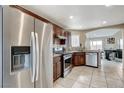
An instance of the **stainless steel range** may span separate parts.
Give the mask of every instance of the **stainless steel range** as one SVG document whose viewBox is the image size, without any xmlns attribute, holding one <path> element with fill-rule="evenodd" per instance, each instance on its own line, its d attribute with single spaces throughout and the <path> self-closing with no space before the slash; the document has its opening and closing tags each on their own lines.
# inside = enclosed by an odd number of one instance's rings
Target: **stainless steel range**
<svg viewBox="0 0 124 93">
<path fill-rule="evenodd" d="M 54 48 L 53 52 L 54 50 L 54 53 L 58 54 L 62 54 L 62 77 L 64 77 L 68 74 L 69 74 L 72 69 L 72 53 L 70 52 L 66 52 L 65 53 L 64 48 Z"/>
<path fill-rule="evenodd" d="M 72 54 L 68 53 L 66 54 L 64 54 L 63 57 L 63 71 L 62 69 L 63 73 L 62 76 L 64 77 L 71 71 L 72 67 Z"/>
</svg>

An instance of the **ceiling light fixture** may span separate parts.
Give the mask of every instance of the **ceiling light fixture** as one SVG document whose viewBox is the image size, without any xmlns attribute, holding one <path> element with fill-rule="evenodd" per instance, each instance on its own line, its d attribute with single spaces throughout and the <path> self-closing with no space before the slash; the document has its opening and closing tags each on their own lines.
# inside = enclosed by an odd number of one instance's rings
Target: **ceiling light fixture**
<svg viewBox="0 0 124 93">
<path fill-rule="evenodd" d="M 113 5 L 107 4 L 104 6 L 109 7 Z"/>
<path fill-rule="evenodd" d="M 79 28 L 82 28 L 82 26 L 79 26 Z"/>
<path fill-rule="evenodd" d="M 68 17 L 71 19 L 73 19 L 73 16 Z"/>
<path fill-rule="evenodd" d="M 108 22 L 106 21 L 101 22 L 104 24 L 105 24 Z"/>
</svg>

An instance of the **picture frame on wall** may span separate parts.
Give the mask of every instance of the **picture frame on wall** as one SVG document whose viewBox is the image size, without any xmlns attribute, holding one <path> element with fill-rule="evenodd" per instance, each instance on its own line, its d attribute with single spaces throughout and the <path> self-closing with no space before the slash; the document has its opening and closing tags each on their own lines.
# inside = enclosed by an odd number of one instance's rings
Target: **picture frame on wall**
<svg viewBox="0 0 124 93">
<path fill-rule="evenodd" d="M 113 37 L 111 38 L 107 38 L 107 43 L 110 44 L 115 44 L 115 38 Z"/>
</svg>

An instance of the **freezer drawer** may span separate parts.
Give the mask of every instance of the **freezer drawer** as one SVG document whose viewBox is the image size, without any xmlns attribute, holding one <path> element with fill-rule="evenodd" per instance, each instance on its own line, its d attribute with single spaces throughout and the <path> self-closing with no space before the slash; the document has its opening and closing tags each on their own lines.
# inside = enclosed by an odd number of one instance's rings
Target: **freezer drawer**
<svg viewBox="0 0 124 93">
<path fill-rule="evenodd" d="M 86 53 L 86 65 L 96 67 L 98 67 L 97 62 L 98 62 L 97 57 L 97 53 Z"/>
</svg>

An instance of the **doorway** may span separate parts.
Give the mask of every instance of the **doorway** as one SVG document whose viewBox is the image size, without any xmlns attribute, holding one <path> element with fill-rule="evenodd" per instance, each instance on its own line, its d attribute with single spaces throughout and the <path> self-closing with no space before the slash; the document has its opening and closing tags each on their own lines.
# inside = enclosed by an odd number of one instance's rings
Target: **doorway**
<svg viewBox="0 0 124 93">
<path fill-rule="evenodd" d="M 118 67 L 122 69 L 123 68 L 123 64 L 124 60 L 123 59 L 123 55 L 122 55 L 124 51 L 123 50 L 124 45 L 123 44 L 124 40 L 123 42 L 124 38 L 123 40 L 124 36 L 123 38 L 123 31 L 119 28 L 105 28 L 101 29 L 90 31 L 86 33 L 86 48 L 92 50 L 99 50 L 101 55 L 101 63 L 112 63 L 110 64 L 106 64 L 111 66 L 113 63 L 115 66 L 118 65 L 120 66 Z"/>
</svg>

